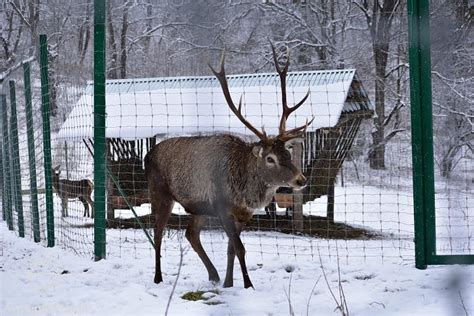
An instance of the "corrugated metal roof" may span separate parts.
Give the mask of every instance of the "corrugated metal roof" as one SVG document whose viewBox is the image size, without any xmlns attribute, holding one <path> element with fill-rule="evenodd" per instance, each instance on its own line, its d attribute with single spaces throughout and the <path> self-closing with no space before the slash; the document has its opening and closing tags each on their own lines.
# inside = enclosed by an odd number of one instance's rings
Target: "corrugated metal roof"
<svg viewBox="0 0 474 316">
<path fill-rule="evenodd" d="M 293 72 L 288 73 L 287 78 L 287 87 L 306 87 L 331 84 L 339 82 L 352 81 L 351 87 L 348 93 L 347 98 L 342 111 L 346 113 L 358 110 L 373 110 L 373 107 L 361 82 L 357 77 L 355 69 L 343 69 L 339 70 L 327 70 L 315 71 Z M 129 93 L 161 90 L 166 89 L 194 89 L 216 87 L 220 87 L 217 79 L 213 76 L 196 76 L 192 77 L 165 77 L 111 80 L 106 81 L 106 94 Z M 258 73 L 256 74 L 248 74 L 228 75 L 227 78 L 230 87 L 266 86 L 271 85 L 280 86 L 280 82 L 278 74 L 274 73 Z M 88 82 L 85 93 L 91 95 L 93 91 L 93 82 Z"/>
</svg>

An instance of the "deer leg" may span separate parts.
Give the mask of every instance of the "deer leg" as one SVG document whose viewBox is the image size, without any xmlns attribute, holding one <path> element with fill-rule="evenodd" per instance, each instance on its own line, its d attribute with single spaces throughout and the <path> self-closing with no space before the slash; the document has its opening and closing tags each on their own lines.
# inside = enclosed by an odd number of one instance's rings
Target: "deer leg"
<svg viewBox="0 0 474 316">
<path fill-rule="evenodd" d="M 191 214 L 190 218 L 185 235 L 194 250 L 199 256 L 204 264 L 208 272 L 209 277 L 209 281 L 216 282 L 216 283 L 220 281 L 220 278 L 216 269 L 207 255 L 201 243 L 200 238 L 200 232 L 202 227 L 204 223 L 204 216 L 192 215 Z"/>
<path fill-rule="evenodd" d="M 232 243 L 230 239 L 229 239 L 227 251 L 227 266 L 226 275 L 224 283 L 224 287 L 233 287 L 233 271 L 234 267 L 235 251 Z M 239 237 L 243 227 L 243 224 L 239 222 L 234 223 L 236 227 L 236 231 Z"/>
<path fill-rule="evenodd" d="M 83 203 L 84 208 L 84 212 L 83 217 L 89 216 L 89 206 L 87 202 L 84 197 L 81 196 L 77 198 Z"/>
<path fill-rule="evenodd" d="M 64 217 L 68 216 L 67 213 L 67 202 L 68 204 L 67 198 L 61 198 L 61 208 L 62 206 L 61 211 L 62 211 L 61 213 L 62 217 Z"/>
<path fill-rule="evenodd" d="M 250 280 L 246 266 L 245 259 L 245 249 L 241 241 L 240 236 L 240 232 L 236 225 L 233 217 L 229 215 L 222 215 L 220 219 L 224 229 L 229 239 L 229 244 L 231 244 L 238 259 L 240 264 L 243 276 L 244 284 L 245 288 L 253 287 L 252 283 Z M 228 254 L 228 269 L 231 263 L 232 264 L 231 273 L 233 272 L 233 257 L 232 253 Z M 228 278 L 232 279 L 232 276 L 230 274 L 226 274 L 226 279 L 224 285 L 225 288 L 228 283 Z"/>
<path fill-rule="evenodd" d="M 86 196 L 84 197 L 85 199 L 90 205 L 91 212 L 90 213 L 91 218 L 94 218 L 94 205 L 92 200 L 90 196 Z"/>
<path fill-rule="evenodd" d="M 267 205 L 266 211 L 268 207 L 268 210 L 267 215 L 268 215 L 270 219 L 274 219 L 276 216 L 276 202 L 273 198 L 272 200 L 268 206 Z"/>
<path fill-rule="evenodd" d="M 161 247 L 163 231 L 169 218 L 171 214 L 174 202 L 171 199 L 157 198 L 156 197 L 151 200 L 152 207 L 152 211 L 155 215 L 154 237 L 155 249 L 155 273 L 154 282 L 158 284 L 163 281 L 162 277 L 161 268 Z"/>
</svg>

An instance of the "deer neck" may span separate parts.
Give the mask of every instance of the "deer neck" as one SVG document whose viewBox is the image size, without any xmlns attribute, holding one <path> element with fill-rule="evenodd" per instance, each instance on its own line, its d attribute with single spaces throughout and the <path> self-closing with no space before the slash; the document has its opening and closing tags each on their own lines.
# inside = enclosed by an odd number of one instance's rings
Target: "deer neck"
<svg viewBox="0 0 474 316">
<path fill-rule="evenodd" d="M 58 192 L 59 190 L 59 180 L 57 178 L 53 177 L 52 181 L 52 185 L 54 189 Z"/>
<path fill-rule="evenodd" d="M 247 155 L 248 159 L 246 163 L 241 162 L 239 165 L 239 171 L 236 176 L 241 178 L 234 183 L 238 183 L 238 186 L 234 190 L 240 197 L 241 202 L 250 209 L 254 209 L 261 208 L 270 203 L 278 187 L 270 186 L 262 180 L 258 170 L 258 158 L 253 155 L 250 147 L 250 153 Z"/>
</svg>

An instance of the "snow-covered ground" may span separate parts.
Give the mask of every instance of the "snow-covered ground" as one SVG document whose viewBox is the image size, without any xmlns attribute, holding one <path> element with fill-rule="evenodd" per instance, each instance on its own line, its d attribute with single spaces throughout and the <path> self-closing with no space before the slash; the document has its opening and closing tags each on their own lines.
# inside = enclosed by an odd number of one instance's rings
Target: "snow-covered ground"
<svg viewBox="0 0 474 316">
<path fill-rule="evenodd" d="M 204 266 L 183 237 L 183 231 L 168 230 L 164 239 L 162 261 L 165 283 L 158 285 L 153 284 L 154 252 L 140 229 L 107 229 L 107 261 L 92 262 L 93 242 L 92 219 L 82 217 L 83 208 L 80 202 L 70 202 L 70 217 L 62 218 L 60 200 L 54 194 L 56 247 L 52 249 L 44 248 L 46 239 L 45 198 L 40 194 L 40 208 L 41 246 L 31 242 L 31 215 L 29 196 L 23 195 L 27 239 L 22 240 L 6 229 L 5 223 L 0 222 L 2 259 L 1 268 L 1 302 L 0 315 L 59 315 L 78 314 L 111 315 L 146 314 L 163 315 L 178 272 L 180 257 L 180 245 L 186 248 L 177 285 L 169 310 L 169 315 L 290 315 L 290 302 L 295 315 L 333 315 L 336 305 L 330 293 L 330 287 L 339 300 L 337 258 L 340 263 L 340 277 L 350 315 L 462 315 L 474 313 L 474 294 L 473 267 L 445 266 L 431 266 L 423 272 L 414 268 L 414 244 L 413 199 L 411 179 L 401 150 L 397 149 L 395 159 L 401 166 L 380 173 L 361 169 L 364 165 L 359 165 L 360 181 L 356 181 L 350 165 L 345 169 L 346 182 L 344 187 L 338 182 L 335 190 L 336 200 L 335 211 L 336 221 L 382 233 L 386 238 L 375 240 L 331 240 L 267 232 L 244 231 L 242 238 L 247 250 L 247 263 L 255 290 L 244 290 L 237 260 L 235 270 L 235 288 L 226 289 L 208 282 Z M 474 218 L 474 193 L 469 176 L 473 169 L 470 163 L 459 179 L 436 182 L 436 216 L 437 250 L 439 254 L 473 254 Z M 225 274 L 227 239 L 222 231 L 202 231 L 203 244 L 223 279 Z M 304 206 L 304 213 L 325 217 L 327 199 L 323 197 Z M 208 291 L 209 300 L 192 302 L 181 298 L 184 293 L 197 290 Z M 90 177 L 90 163 L 84 160 L 70 176 L 75 179 Z M 24 190 L 28 189 L 29 180 L 26 162 L 22 169 Z M 131 210 L 117 210 L 115 216 L 122 218 L 132 218 Z M 148 204 L 135 208 L 140 216 L 151 212 Z M 327 275 L 329 286 L 325 283 L 321 262 Z M 17 213 L 13 212 L 15 227 L 17 231 Z M 175 213 L 184 213 L 176 204 Z"/>
<path fill-rule="evenodd" d="M 195 253 L 189 249 L 187 241 L 180 243 L 179 234 L 173 239 L 177 242 L 168 243 L 162 259 L 164 283 L 157 285 L 153 283 L 154 261 L 151 255 L 138 258 L 123 253 L 121 257 L 111 256 L 106 260 L 94 262 L 88 258 L 80 257 L 59 247 L 47 248 L 18 237 L 7 229 L 5 223 L 0 222 L 2 263 L 0 268 L 1 282 L 1 315 L 163 315 L 173 290 L 173 285 L 178 276 L 176 288 L 169 307 L 169 315 L 290 315 L 290 304 L 295 315 L 337 315 L 336 303 L 330 293 L 330 289 L 334 292 L 336 299 L 340 300 L 338 285 L 340 280 L 350 315 L 464 315 L 474 313 L 474 266 L 434 266 L 424 270 L 416 270 L 412 260 L 400 261 L 396 254 L 396 247 L 384 249 L 386 253 L 395 252 L 383 260 L 374 258 L 352 257 L 347 261 L 340 255 L 340 275 L 335 254 L 328 256 L 328 247 L 317 243 L 313 249 L 308 248 L 297 256 L 272 253 L 263 255 L 253 251 L 247 252 L 247 262 L 255 289 L 244 289 L 240 269 L 236 263 L 234 288 L 226 289 L 208 282 L 204 267 Z M 222 278 L 225 273 L 225 243 L 216 243 L 210 255 Z M 211 291 L 204 295 L 208 300 L 189 301 L 181 298 L 185 293 L 198 290 Z M 266 244 L 271 244 L 277 233 L 247 233 L 247 241 L 253 238 L 264 239 Z M 183 263 L 179 274 L 180 247 L 184 247 Z M 323 270 L 327 274 L 328 285 L 325 280 Z M 368 245 L 378 241 L 365 241 Z"/>
</svg>

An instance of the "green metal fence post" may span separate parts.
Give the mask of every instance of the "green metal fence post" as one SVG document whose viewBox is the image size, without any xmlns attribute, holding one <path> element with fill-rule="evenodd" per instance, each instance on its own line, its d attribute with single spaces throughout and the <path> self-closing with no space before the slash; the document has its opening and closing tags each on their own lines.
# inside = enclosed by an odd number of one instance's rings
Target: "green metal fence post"
<svg viewBox="0 0 474 316">
<path fill-rule="evenodd" d="M 409 52 L 410 74 L 412 146 L 415 226 L 415 246 L 416 268 L 425 269 L 431 256 L 435 256 L 436 252 L 434 176 L 433 155 L 432 101 L 431 78 L 430 43 L 429 14 L 429 0 L 408 0 L 409 38 Z"/>
<path fill-rule="evenodd" d="M 5 203 L 6 214 L 6 219 L 9 230 L 13 230 L 12 206 L 13 207 L 11 191 L 11 179 L 10 156 L 9 134 L 8 123 L 8 110 L 7 106 L 6 95 L 0 95 L 2 106 L 2 114 L 3 136 L 3 146 L 4 178 L 4 183 L 5 197 L 3 203 Z"/>
<path fill-rule="evenodd" d="M 4 155 L 3 142 L 3 138 L 1 138 L 0 155 L 1 162 L 0 165 L 0 181 L 2 188 L 2 220 L 6 222 L 6 207 L 5 202 L 6 194 L 5 189 L 4 172 L 5 168 L 4 167 Z"/>
<path fill-rule="evenodd" d="M 25 237 L 24 223 L 23 208 L 23 204 L 21 190 L 22 190 L 21 179 L 21 168 L 19 152 L 18 122 L 17 119 L 16 94 L 15 81 L 10 79 L 9 83 L 10 93 L 10 98 L 11 114 L 10 118 L 11 122 L 11 146 L 12 150 L 11 155 L 12 155 L 13 177 L 14 193 L 15 209 L 17 213 L 18 219 L 18 231 L 20 237 Z"/>
<path fill-rule="evenodd" d="M 105 29 L 106 1 L 102 0 L 95 0 L 94 3 L 94 185 L 95 189 L 94 200 L 94 208 L 95 212 L 94 221 L 94 247 L 95 261 L 106 258 L 106 230 L 105 209 L 106 205 L 105 194 L 106 175 L 105 124 L 106 115 L 105 106 L 106 102 L 105 95 Z"/>
<path fill-rule="evenodd" d="M 1 138 L 1 144 L 0 148 L 1 152 L 0 159 L 1 159 L 0 168 L 0 178 L 2 189 L 2 221 L 6 221 L 7 212 L 6 203 L 6 197 L 7 197 L 5 185 L 5 177 L 4 172 L 6 169 L 5 170 L 4 150 L 3 143 L 4 145 L 3 135 L 3 133 Z M 2 123 L 2 133 L 3 131 L 3 114 L 1 118 L 0 116 L 0 120 Z"/>
<path fill-rule="evenodd" d="M 23 64 L 25 91 L 25 103 L 26 117 L 27 131 L 28 147 L 29 163 L 30 183 L 31 205 L 31 212 L 33 236 L 35 242 L 40 242 L 40 227 L 39 218 L 38 195 L 37 187 L 36 166 L 36 160 L 34 138 L 34 128 L 32 112 L 31 82 L 30 75 L 30 63 L 28 62 Z"/>
<path fill-rule="evenodd" d="M 53 202 L 52 181 L 51 152 L 50 123 L 50 101 L 49 90 L 48 67 L 48 57 L 47 38 L 45 34 L 40 34 L 40 61 L 41 83 L 42 106 L 43 132 L 44 167 L 45 176 L 46 206 L 47 232 L 47 247 L 54 247 L 55 243 L 54 228 L 54 217 Z"/>
</svg>

